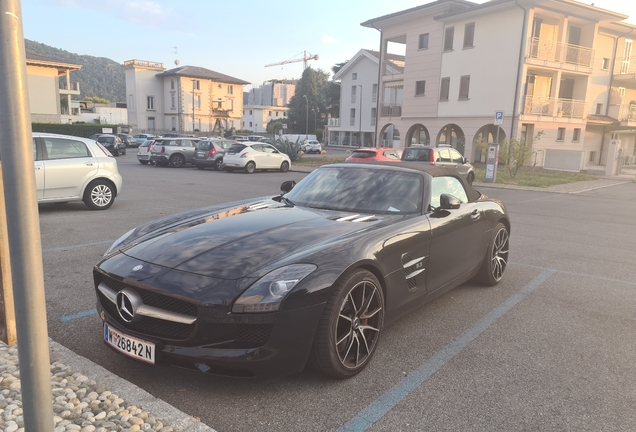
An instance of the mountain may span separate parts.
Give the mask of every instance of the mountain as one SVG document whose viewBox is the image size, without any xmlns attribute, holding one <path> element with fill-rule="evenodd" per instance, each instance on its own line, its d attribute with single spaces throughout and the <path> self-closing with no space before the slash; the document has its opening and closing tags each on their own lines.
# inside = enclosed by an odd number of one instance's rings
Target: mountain
<svg viewBox="0 0 636 432">
<path fill-rule="evenodd" d="M 30 53 L 69 63 L 81 65 L 82 69 L 71 73 L 71 81 L 80 83 L 81 98 L 95 96 L 107 99 L 113 102 L 126 102 L 125 91 L 125 75 L 121 64 L 108 58 L 77 54 L 53 47 L 37 42 L 25 39 L 26 51 Z"/>
</svg>

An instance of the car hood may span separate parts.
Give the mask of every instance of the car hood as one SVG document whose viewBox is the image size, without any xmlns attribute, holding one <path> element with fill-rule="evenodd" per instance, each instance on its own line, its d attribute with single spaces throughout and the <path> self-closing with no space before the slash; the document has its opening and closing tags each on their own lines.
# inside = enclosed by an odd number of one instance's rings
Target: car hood
<svg viewBox="0 0 636 432">
<path fill-rule="evenodd" d="M 317 250 L 337 239 L 348 237 L 382 224 L 383 220 L 397 218 L 392 216 L 373 217 L 362 222 L 354 222 L 355 218 L 344 221 L 336 220 L 355 214 L 288 206 L 269 199 L 234 206 L 220 210 L 216 210 L 148 232 L 121 250 L 127 255 L 142 261 L 179 270 L 222 279 L 239 279 L 278 262 L 291 255 L 299 257 Z"/>
</svg>

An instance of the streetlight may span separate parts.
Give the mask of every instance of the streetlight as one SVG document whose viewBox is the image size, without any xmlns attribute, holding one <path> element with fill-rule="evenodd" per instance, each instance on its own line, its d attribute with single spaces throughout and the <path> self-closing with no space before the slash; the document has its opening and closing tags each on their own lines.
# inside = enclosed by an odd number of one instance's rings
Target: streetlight
<svg viewBox="0 0 636 432">
<path fill-rule="evenodd" d="M 359 113 L 359 148 L 362 147 L 361 124 L 362 126 L 362 100 L 363 94 L 362 89 L 362 85 L 358 85 L 359 88 L 360 86 L 360 92 Z"/>
<path fill-rule="evenodd" d="M 303 95 L 304 99 L 305 98 L 307 106 L 306 104 L 306 139 L 308 139 L 308 99 L 306 95 Z"/>
<path fill-rule="evenodd" d="M 194 135 L 195 127 L 195 84 L 196 80 L 194 79 L 192 79 L 192 111 L 193 109 L 192 116 L 193 133 Z"/>
</svg>

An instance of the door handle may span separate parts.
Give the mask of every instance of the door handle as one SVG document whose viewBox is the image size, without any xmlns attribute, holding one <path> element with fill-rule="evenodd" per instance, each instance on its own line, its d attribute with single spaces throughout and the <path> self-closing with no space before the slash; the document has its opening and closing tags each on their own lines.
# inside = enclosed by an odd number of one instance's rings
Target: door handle
<svg viewBox="0 0 636 432">
<path fill-rule="evenodd" d="M 41 170 L 44 168 L 41 166 L 35 166 L 35 169 L 37 170 Z"/>
<path fill-rule="evenodd" d="M 90 162 L 86 162 L 85 165 L 88 166 L 94 166 L 94 163 Z"/>
<path fill-rule="evenodd" d="M 481 215 L 479 211 L 480 210 L 474 210 L 471 214 L 471 219 L 474 221 L 476 221 L 480 219 Z"/>
</svg>

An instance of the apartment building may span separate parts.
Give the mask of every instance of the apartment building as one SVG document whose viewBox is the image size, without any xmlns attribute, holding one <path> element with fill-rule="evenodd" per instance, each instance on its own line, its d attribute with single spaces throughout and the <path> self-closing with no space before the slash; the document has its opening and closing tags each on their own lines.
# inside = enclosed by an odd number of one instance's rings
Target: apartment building
<svg viewBox="0 0 636 432">
<path fill-rule="evenodd" d="M 242 129 L 252 131 L 255 133 L 265 133 L 267 130 L 267 126 L 270 121 L 282 119 L 284 124 L 285 123 L 289 109 L 288 107 L 272 106 L 246 105 L 245 104 L 243 118 Z"/>
<path fill-rule="evenodd" d="M 250 91 L 245 94 L 244 105 L 259 106 L 270 106 L 279 107 L 288 106 L 291 99 L 295 92 L 296 85 L 299 80 L 272 80 L 274 81 L 269 81 L 260 86 L 253 87 Z"/>
<path fill-rule="evenodd" d="M 340 81 L 340 113 L 337 119 L 329 118 L 327 125 L 328 145 L 375 146 L 375 131 L 377 116 L 378 76 L 380 52 L 362 49 L 347 62 L 334 76 L 334 80 Z M 391 55 L 391 59 L 396 62 L 403 61 L 404 57 Z"/>
<path fill-rule="evenodd" d="M 633 40 L 636 36 L 636 26 L 624 22 L 626 15 L 570 0 L 495 0 L 481 4 L 463 0 L 439 0 L 431 3 L 366 21 L 361 25 L 381 30 L 380 83 L 377 126 L 377 145 L 450 144 L 472 160 L 484 160 L 479 144 L 512 138 L 520 139 L 533 149 L 533 162 L 541 166 L 577 170 L 589 165 L 604 164 L 610 139 L 620 139 L 621 155 L 633 163 L 636 123 L 636 59 L 632 52 Z M 505 111 L 502 126 L 495 125 L 495 111 Z M 405 52 L 404 62 L 392 60 L 391 55 L 395 51 Z"/>
<path fill-rule="evenodd" d="M 243 115 L 243 88 L 248 82 L 211 70 L 194 66 L 181 66 L 167 71 L 162 63 L 138 60 L 129 60 L 124 63 L 128 114 L 128 123 L 138 131 L 212 132 L 219 135 L 233 128 L 240 129 Z"/>
<path fill-rule="evenodd" d="M 26 52 L 26 67 L 30 109 L 31 113 L 31 121 L 46 123 L 70 123 L 81 120 L 78 101 L 71 100 L 73 95 L 80 95 L 79 82 L 71 82 L 70 73 L 81 69 L 81 65 L 72 64 Z"/>
</svg>

